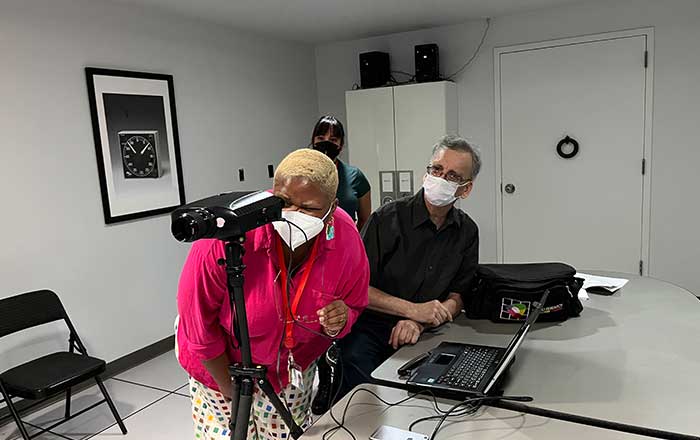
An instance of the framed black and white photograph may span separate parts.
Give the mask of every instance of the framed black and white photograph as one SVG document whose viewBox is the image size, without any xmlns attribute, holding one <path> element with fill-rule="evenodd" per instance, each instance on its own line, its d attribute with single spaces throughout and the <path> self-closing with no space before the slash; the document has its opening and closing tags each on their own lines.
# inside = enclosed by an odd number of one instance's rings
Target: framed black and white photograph
<svg viewBox="0 0 700 440">
<path fill-rule="evenodd" d="M 86 71 L 88 90 L 105 222 L 108 224 L 170 212 L 176 207 L 185 203 L 184 189 L 178 135 L 173 79 L 171 75 L 125 71 L 87 67 Z"/>
</svg>

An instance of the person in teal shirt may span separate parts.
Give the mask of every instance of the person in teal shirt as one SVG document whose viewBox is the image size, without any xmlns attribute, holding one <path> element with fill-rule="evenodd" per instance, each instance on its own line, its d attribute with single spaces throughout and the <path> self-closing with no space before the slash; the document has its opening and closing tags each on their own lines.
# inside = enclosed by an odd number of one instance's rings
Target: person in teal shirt
<svg viewBox="0 0 700 440">
<path fill-rule="evenodd" d="M 355 220 L 358 230 L 362 229 L 371 214 L 371 200 L 370 185 L 367 179 L 360 169 L 345 163 L 338 158 L 344 147 L 345 133 L 342 123 L 335 117 L 328 115 L 321 117 L 315 125 L 312 133 L 311 148 L 322 152 L 335 162 L 338 172 L 338 179 L 337 198 L 340 207 L 349 214 L 351 218 Z M 317 369 L 319 376 L 319 384 L 317 392 L 312 404 L 312 412 L 317 415 L 325 413 L 330 406 L 332 390 L 336 388 L 332 386 L 332 371 L 326 360 L 326 356 L 322 356 L 317 363 Z"/>
<path fill-rule="evenodd" d="M 343 162 L 338 157 L 344 148 L 345 133 L 342 123 L 333 116 L 326 115 L 320 118 L 316 124 L 312 134 L 312 147 L 326 154 L 336 163 L 339 179 L 337 194 L 340 207 L 356 220 L 357 227 L 360 231 L 371 214 L 371 190 L 369 182 L 360 169 Z"/>
</svg>

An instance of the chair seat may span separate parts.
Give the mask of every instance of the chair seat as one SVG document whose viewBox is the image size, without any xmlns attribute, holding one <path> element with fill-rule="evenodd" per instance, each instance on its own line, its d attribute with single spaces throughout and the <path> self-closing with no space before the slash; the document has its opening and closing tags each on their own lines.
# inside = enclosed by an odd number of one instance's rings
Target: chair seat
<svg viewBox="0 0 700 440">
<path fill-rule="evenodd" d="M 88 356 L 66 352 L 56 352 L 31 361 L 13 368 L 1 374 L 0 379 L 10 394 L 27 399 L 42 399 L 58 393 L 85 380 L 93 377 L 105 371 L 106 367 L 105 361 Z"/>
</svg>

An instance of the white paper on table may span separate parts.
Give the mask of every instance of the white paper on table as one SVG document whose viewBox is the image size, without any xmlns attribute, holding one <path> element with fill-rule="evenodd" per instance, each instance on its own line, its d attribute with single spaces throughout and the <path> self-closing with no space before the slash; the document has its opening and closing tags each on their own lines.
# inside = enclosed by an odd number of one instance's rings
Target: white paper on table
<svg viewBox="0 0 700 440">
<path fill-rule="evenodd" d="M 588 298 L 588 294 L 586 290 L 591 287 L 602 288 L 612 293 L 614 293 L 625 285 L 629 280 L 620 278 L 606 277 L 599 276 L 582 273 L 576 273 L 575 277 L 584 279 L 583 286 L 578 295 L 581 296 L 580 292 L 585 291 L 586 300 Z"/>
</svg>

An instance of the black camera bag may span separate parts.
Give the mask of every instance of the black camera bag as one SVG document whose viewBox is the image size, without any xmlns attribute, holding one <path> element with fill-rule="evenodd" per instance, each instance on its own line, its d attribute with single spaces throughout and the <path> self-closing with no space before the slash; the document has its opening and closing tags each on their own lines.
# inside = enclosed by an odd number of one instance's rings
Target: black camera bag
<svg viewBox="0 0 700 440">
<path fill-rule="evenodd" d="M 466 316 L 471 319 L 489 319 L 494 322 L 518 322 L 526 319 L 531 304 L 541 298 L 545 290 L 549 290 L 549 295 L 538 318 L 538 322 L 564 321 L 570 317 L 579 316 L 583 307 L 578 297 L 578 293 L 583 283 L 582 279 L 574 277 L 576 270 L 565 263 L 529 263 L 527 264 L 480 264 L 477 269 L 475 280 L 470 297 L 465 302 Z"/>
</svg>

